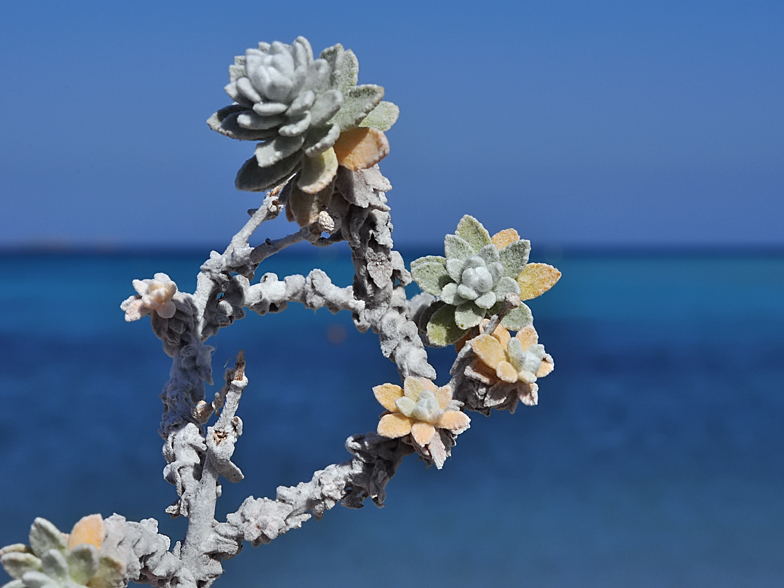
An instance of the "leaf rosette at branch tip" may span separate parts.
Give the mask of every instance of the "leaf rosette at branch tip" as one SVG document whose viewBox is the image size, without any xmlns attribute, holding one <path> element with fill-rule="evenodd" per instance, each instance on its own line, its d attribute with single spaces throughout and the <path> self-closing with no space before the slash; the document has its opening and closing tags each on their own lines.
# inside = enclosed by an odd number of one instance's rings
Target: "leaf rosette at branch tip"
<svg viewBox="0 0 784 588">
<path fill-rule="evenodd" d="M 537 379 L 548 375 L 554 368 L 553 358 L 545 352 L 544 346 L 538 343 L 538 335 L 533 326 L 529 325 L 518 331 L 514 338 L 503 326 L 498 326 L 492 334 L 482 334 L 468 342 L 476 358 L 466 371 L 466 376 L 490 387 L 484 404 L 489 407 L 502 407 L 514 412 L 518 400 L 531 407 L 538 403 L 538 390 Z"/>
<path fill-rule="evenodd" d="M 154 311 L 162 318 L 171 319 L 176 311 L 176 306 L 172 299 L 177 292 L 176 283 L 170 279 L 166 273 L 156 273 L 153 279 L 133 280 L 132 284 L 138 295 L 129 297 L 121 305 L 121 310 L 126 311 L 125 320 L 129 322 L 135 321 Z"/>
<path fill-rule="evenodd" d="M 377 430 L 378 435 L 390 438 L 410 436 L 411 441 L 418 452 L 433 461 L 439 470 L 442 467 L 454 438 L 447 438 L 448 443 L 444 443 L 443 434 L 458 435 L 470 427 L 470 418 L 458 408 L 457 403 L 452 403 L 452 391 L 450 386 L 437 387 L 431 380 L 409 376 L 405 378 L 403 388 L 393 384 L 384 384 L 373 388 L 376 399 L 388 411 L 382 415 Z"/>
<path fill-rule="evenodd" d="M 116 554 L 105 553 L 104 538 L 104 523 L 100 514 L 85 516 L 75 524 L 70 534 L 61 533 L 53 524 L 42 518 L 35 519 L 30 532 L 30 547 L 20 544 L 11 545 L 0 550 L 0 562 L 6 571 L 14 579 L 2 588 L 74 588 L 80 586 L 91 588 L 120 588 L 125 585 L 126 564 Z"/>
<path fill-rule="evenodd" d="M 262 43 L 238 57 L 230 68 L 230 83 L 224 88 L 235 103 L 218 111 L 208 119 L 209 127 L 234 139 L 258 141 L 254 157 L 246 161 L 238 173 L 235 184 L 239 190 L 264 191 L 284 183 L 297 173 L 294 190 L 312 198 L 329 199 L 324 194 L 334 179 L 339 164 L 353 170 L 370 168 L 388 154 L 389 146 L 384 134 L 397 120 L 398 107 L 389 102 L 382 102 L 383 88 L 376 85 L 357 85 L 358 61 L 354 53 L 338 44 L 326 49 L 315 60 L 309 41 L 299 36 L 290 46 L 280 42 Z"/>
<path fill-rule="evenodd" d="M 534 264 L 540 271 L 525 271 L 531 247 L 529 241 L 520 239 L 514 228 L 501 231 L 492 237 L 480 222 L 466 214 L 459 223 L 455 233 L 445 237 L 445 257 L 428 255 L 411 263 L 411 275 L 422 290 L 440 298 L 440 303 L 433 304 L 432 311 L 423 315 L 423 327 L 431 344 L 437 346 L 451 345 L 464 337 L 487 316 L 496 314 L 502 309 L 505 297 L 510 294 L 527 299 L 537 296 L 551 287 L 560 276 L 560 272 L 544 264 Z M 505 315 L 500 324 L 509 329 L 519 330 L 531 324 L 533 319 L 529 308 L 523 303 Z"/>
</svg>

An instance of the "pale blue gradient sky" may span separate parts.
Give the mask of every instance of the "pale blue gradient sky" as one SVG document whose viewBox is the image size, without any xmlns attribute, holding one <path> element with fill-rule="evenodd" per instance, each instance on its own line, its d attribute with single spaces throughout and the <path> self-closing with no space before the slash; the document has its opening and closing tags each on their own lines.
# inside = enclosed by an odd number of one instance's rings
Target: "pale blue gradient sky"
<svg viewBox="0 0 784 588">
<path fill-rule="evenodd" d="M 360 83 L 378 83 L 401 109 L 400 119 L 388 134 L 392 151 L 381 167 L 395 188 L 389 194 L 398 245 L 440 241 L 464 213 L 475 214 L 492 232 L 513 225 L 523 236 L 542 243 L 570 245 L 784 245 L 784 3 L 771 1 L 503 2 L 206 2 L 162 1 L 53 3 L 31 0 L 4 4 L 0 24 L 0 105 L 3 115 L 0 145 L 0 246 L 58 242 L 78 245 L 155 246 L 222 246 L 247 217 L 244 211 L 259 204 L 259 195 L 234 191 L 234 174 L 253 151 L 253 143 L 235 142 L 208 129 L 205 119 L 230 101 L 223 91 L 232 57 L 261 40 L 291 42 L 298 34 L 308 37 L 316 52 L 337 42 L 354 50 L 360 60 Z M 262 236 L 283 234 L 291 229 L 281 218 Z"/>
</svg>

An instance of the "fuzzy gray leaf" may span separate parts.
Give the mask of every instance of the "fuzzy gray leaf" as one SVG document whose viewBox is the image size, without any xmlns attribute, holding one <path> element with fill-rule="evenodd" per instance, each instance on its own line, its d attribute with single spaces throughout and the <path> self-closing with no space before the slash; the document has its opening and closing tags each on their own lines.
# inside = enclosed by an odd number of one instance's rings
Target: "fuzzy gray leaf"
<svg viewBox="0 0 784 588">
<path fill-rule="evenodd" d="M 63 535 L 52 523 L 45 519 L 38 517 L 34 521 L 30 531 L 29 539 L 31 549 L 37 556 L 41 557 L 50 550 L 54 549 L 64 551 L 66 547 L 66 541 Z"/>
<path fill-rule="evenodd" d="M 521 302 L 520 306 L 509 312 L 501 321 L 501 326 L 513 331 L 517 331 L 533 323 L 533 317 L 529 307 Z"/>
<path fill-rule="evenodd" d="M 77 546 L 68 553 L 67 558 L 69 574 L 72 579 L 78 583 L 84 585 L 91 579 L 98 569 L 99 558 L 97 549 L 92 544 L 83 544 Z"/>
<path fill-rule="evenodd" d="M 281 160 L 268 167 L 260 167 L 255 156 L 247 160 L 239 171 L 235 180 L 235 185 L 238 190 L 249 191 L 263 191 L 274 187 L 282 183 L 299 169 L 302 159 L 302 152 L 297 152 L 287 158 Z"/>
<path fill-rule="evenodd" d="M 419 264 L 412 268 L 412 276 L 422 290 L 433 295 L 439 296 L 444 286 L 451 281 L 444 264 L 437 262 L 425 262 Z"/>
<path fill-rule="evenodd" d="M 392 102 L 382 101 L 359 124 L 360 127 L 370 127 L 375 128 L 381 131 L 386 131 L 394 125 L 399 115 L 399 107 Z"/>
<path fill-rule="evenodd" d="M 275 130 L 255 130 L 242 127 L 236 120 L 240 114 L 249 112 L 247 108 L 238 104 L 234 104 L 220 110 L 215 113 L 207 120 L 207 124 L 214 130 L 228 137 L 239 140 L 244 140 L 261 141 L 273 138 L 278 134 Z"/>
<path fill-rule="evenodd" d="M 530 252 L 530 242 L 527 240 L 519 240 L 502 249 L 500 253 L 500 261 L 504 268 L 504 276 L 514 279 L 519 275 L 528 260 Z"/>
<path fill-rule="evenodd" d="M 466 260 L 469 257 L 477 253 L 469 243 L 469 242 L 453 234 L 449 234 L 445 236 L 445 253 L 447 260 L 452 260 L 454 259 L 462 261 Z"/>
<path fill-rule="evenodd" d="M 340 110 L 331 122 L 339 125 L 342 131 L 350 130 L 357 127 L 381 101 L 385 92 L 382 87 L 375 85 L 363 85 L 353 87 L 344 94 L 344 103 Z"/>
</svg>

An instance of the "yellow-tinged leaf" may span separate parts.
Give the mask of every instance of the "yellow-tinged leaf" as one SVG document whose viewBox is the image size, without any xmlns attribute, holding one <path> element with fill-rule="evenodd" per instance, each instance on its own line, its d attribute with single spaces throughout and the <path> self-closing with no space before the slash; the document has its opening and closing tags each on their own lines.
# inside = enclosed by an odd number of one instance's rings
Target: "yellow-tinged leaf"
<svg viewBox="0 0 784 588">
<path fill-rule="evenodd" d="M 539 368 L 535 374 L 537 378 L 544 377 L 548 375 L 553 371 L 554 367 L 554 362 L 552 357 L 548 354 L 546 354 Z"/>
<path fill-rule="evenodd" d="M 502 347 L 506 348 L 511 336 L 508 330 L 499 324 L 492 334 L 493 337 L 498 340 Z"/>
<path fill-rule="evenodd" d="M 391 413 L 383 416 L 380 420 L 377 429 L 378 435 L 390 438 L 398 438 L 406 435 L 412 431 L 413 420 L 400 413 Z"/>
<path fill-rule="evenodd" d="M 538 343 L 538 335 L 533 326 L 534 325 L 529 325 L 517 332 L 516 337 L 521 342 L 523 350 L 525 350 L 532 345 Z"/>
<path fill-rule="evenodd" d="M 464 413 L 460 411 L 447 411 L 442 416 L 438 425 L 441 428 L 447 429 L 455 433 L 461 433 L 470 427 L 470 418 Z"/>
<path fill-rule="evenodd" d="M 451 386 L 447 385 L 437 389 L 434 393 L 437 400 L 438 404 L 441 409 L 445 409 L 448 405 L 452 398 L 452 391 Z"/>
<path fill-rule="evenodd" d="M 338 166 L 338 160 L 334 149 L 330 148 L 322 153 L 313 157 L 302 157 L 303 164 L 297 184 L 302 191 L 309 194 L 316 194 L 328 188 L 330 184 L 335 177 Z"/>
<path fill-rule="evenodd" d="M 529 263 L 523 269 L 521 273 L 517 276 L 516 280 L 520 287 L 521 291 L 520 297 L 521 301 L 529 300 L 539 296 L 551 288 L 561 278 L 561 272 L 554 267 L 546 264 L 538 263 Z"/>
<path fill-rule="evenodd" d="M 404 379 L 404 395 L 417 403 L 422 392 L 426 389 L 425 382 L 428 381 L 417 377 L 409 376 Z"/>
<path fill-rule="evenodd" d="M 373 390 L 374 394 L 379 403 L 386 409 L 392 412 L 397 411 L 395 401 L 403 396 L 403 389 L 399 386 L 387 383 L 374 387 Z"/>
<path fill-rule="evenodd" d="M 471 345 L 474 352 L 483 363 L 489 367 L 495 369 L 498 364 L 502 361 L 506 361 L 506 355 L 505 348 L 501 346 L 497 339 L 489 335 L 481 335 L 471 341 Z"/>
<path fill-rule="evenodd" d="M 510 363 L 506 361 L 502 361 L 497 365 L 496 370 L 496 376 L 501 380 L 508 383 L 513 383 L 517 382 L 518 378 L 518 372 Z"/>
<path fill-rule="evenodd" d="M 86 544 L 91 544 L 100 550 L 104 536 L 104 525 L 103 520 L 100 514 L 93 514 L 82 518 L 75 524 L 68 538 L 66 547 L 69 551 L 79 545 Z"/>
<path fill-rule="evenodd" d="M 519 235 L 515 229 L 512 228 L 503 230 L 495 234 L 491 239 L 492 242 L 499 251 L 512 243 L 520 240 Z"/>
<path fill-rule="evenodd" d="M 360 127 L 342 132 L 333 147 L 339 164 L 353 171 L 370 168 L 386 156 L 389 152 L 389 143 L 384 133 L 374 128 Z"/>
<path fill-rule="evenodd" d="M 422 447 L 426 446 L 433 438 L 435 434 L 435 429 L 431 424 L 422 422 L 415 422 L 411 429 L 412 436 L 415 442 Z"/>
<path fill-rule="evenodd" d="M 424 378 L 420 378 L 421 383 L 423 384 L 425 388 L 435 394 L 437 392 L 438 388 L 431 380 Z"/>
</svg>

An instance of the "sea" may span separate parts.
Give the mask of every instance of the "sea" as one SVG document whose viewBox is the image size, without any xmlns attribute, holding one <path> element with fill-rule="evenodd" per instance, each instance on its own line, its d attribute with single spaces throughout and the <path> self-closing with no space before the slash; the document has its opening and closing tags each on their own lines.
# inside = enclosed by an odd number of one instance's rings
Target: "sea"
<svg viewBox="0 0 784 588">
<path fill-rule="evenodd" d="M 215 586 L 268 587 L 409 586 L 456 587 L 696 587 L 781 588 L 784 584 L 784 252 L 577 250 L 551 248 L 532 260 L 554 264 L 564 275 L 551 291 L 530 302 L 540 340 L 555 360 L 555 372 L 540 381 L 539 405 L 486 417 L 476 414 L 441 471 L 410 456 L 390 483 L 385 507 L 350 510 L 340 506 L 265 546 L 245 546 Z M 172 365 L 145 319 L 127 324 L 118 305 L 134 292 L 130 282 L 164 272 L 190 293 L 208 249 L 182 252 L 10 251 L 0 254 L 0 545 L 26 541 L 32 519 L 41 515 L 66 532 L 82 515 L 119 513 L 130 520 L 158 518 L 161 531 L 176 540 L 185 534 L 186 520 L 169 518 L 163 510 L 176 499 L 175 489 L 162 478 L 159 395 Z M 380 354 L 375 334 L 355 331 L 349 313 L 314 312 L 293 304 L 282 314 L 250 315 L 213 337 L 216 383 L 241 348 L 246 353 L 248 382 L 238 413 L 245 426 L 233 459 L 245 474 L 244 482 L 224 483 L 217 516 L 222 519 L 249 495 L 274 497 L 277 487 L 309 480 L 315 470 L 350 458 L 344 447 L 347 436 L 374 430 L 381 410 L 370 389 L 378 383 L 399 383 L 395 366 Z M 257 273 L 304 274 L 319 266 L 340 286 L 352 283 L 349 250 L 338 245 L 314 253 L 288 250 L 266 261 Z M 433 349 L 429 354 L 444 384 L 455 352 Z M 441 250 L 437 247 L 402 252 L 407 261 Z"/>
</svg>

